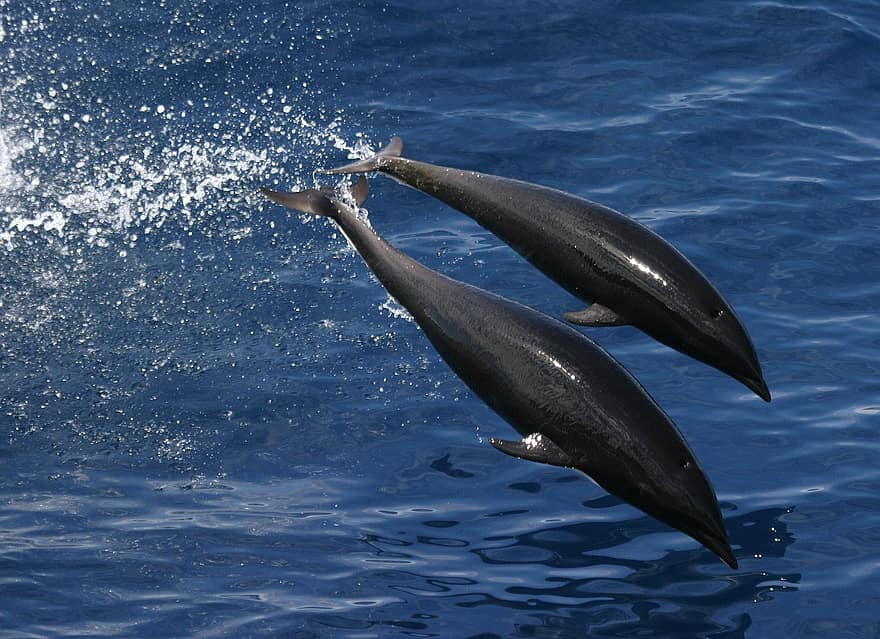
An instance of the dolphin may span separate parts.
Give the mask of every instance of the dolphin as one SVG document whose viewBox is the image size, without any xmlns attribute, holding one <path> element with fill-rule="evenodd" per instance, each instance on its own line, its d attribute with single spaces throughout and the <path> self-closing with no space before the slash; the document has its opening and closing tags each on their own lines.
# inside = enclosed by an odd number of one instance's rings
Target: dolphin
<svg viewBox="0 0 880 639">
<path fill-rule="evenodd" d="M 335 222 L 385 288 L 411 314 L 440 355 L 469 388 L 522 435 L 520 440 L 491 439 L 490 444 L 503 453 L 522 459 L 580 470 L 609 492 L 701 542 L 734 569 L 737 565 L 712 487 L 694 455 L 672 421 L 640 385 L 618 362 L 583 334 L 563 322 L 505 298 L 455 280 L 430 269 L 391 246 L 357 215 L 357 209 L 329 187 L 286 193 L 263 188 L 262 192 L 275 202 L 305 213 L 328 217 Z M 366 199 L 368 185 L 363 177 L 350 189 L 358 206 Z"/>
<path fill-rule="evenodd" d="M 587 326 L 633 325 L 662 343 L 732 376 L 769 403 L 771 397 L 751 340 L 730 305 L 700 271 L 674 247 L 650 229 L 612 209 L 555 189 L 492 175 L 432 165 L 400 157 L 404 145 L 399 137 L 393 137 L 389 145 L 370 158 L 321 172 L 330 174 L 382 172 L 409 186 L 433 196 L 462 211 L 511 246 L 529 262 L 589 306 L 584 310 L 565 313 L 563 318 L 575 324 Z"/>
</svg>

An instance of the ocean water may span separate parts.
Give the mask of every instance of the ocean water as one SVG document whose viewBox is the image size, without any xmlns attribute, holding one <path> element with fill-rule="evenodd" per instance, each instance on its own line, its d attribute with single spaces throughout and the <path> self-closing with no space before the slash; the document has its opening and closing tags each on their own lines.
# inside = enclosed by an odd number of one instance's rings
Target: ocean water
<svg viewBox="0 0 880 639">
<path fill-rule="evenodd" d="M 0 0 L 0 637 L 570 638 L 579 637 L 880 637 L 880 364 L 880 6 L 873 2 L 489 2 L 133 0 Z M 518 178 L 566 190 L 614 207 L 656 230 L 688 256 L 731 301 L 753 338 L 774 399 L 767 405 L 736 382 L 627 328 L 584 329 L 637 377 L 683 431 L 715 487 L 740 567 L 733 572 L 695 542 L 603 492 L 582 474 L 501 456 L 486 440 L 514 432 L 465 388 L 329 222 L 301 217 L 261 198 L 259 185 L 293 188 L 316 185 L 315 170 L 370 153 L 397 133 L 411 158 Z M 437 201 L 377 175 L 366 205 L 371 223 L 389 241 L 431 267 L 555 315 L 582 307 L 492 235 Z"/>
</svg>

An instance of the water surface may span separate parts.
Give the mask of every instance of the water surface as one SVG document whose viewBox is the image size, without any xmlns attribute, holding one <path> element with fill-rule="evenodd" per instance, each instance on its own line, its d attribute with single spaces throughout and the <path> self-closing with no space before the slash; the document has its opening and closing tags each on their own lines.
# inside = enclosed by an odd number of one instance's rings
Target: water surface
<svg viewBox="0 0 880 639">
<path fill-rule="evenodd" d="M 880 140 L 877 134 L 880 22 L 874 3 L 502 3 L 304 2 L 132 2 L 0 0 L 0 600 L 0 637 L 684 637 L 876 637 L 880 632 L 879 324 Z M 740 568 L 733 572 L 695 542 L 611 497 L 578 473 L 500 456 L 485 439 L 514 433 L 452 374 L 328 221 L 303 219 L 262 199 L 257 186 L 312 187 L 313 171 L 377 149 L 396 133 L 404 138 L 408 157 L 539 182 L 607 204 L 648 225 L 688 255 L 733 304 L 754 340 L 774 400 L 769 406 L 727 377 L 628 328 L 586 330 L 644 383 L 686 436 L 716 488 Z M 482 228 L 439 202 L 378 176 L 366 204 L 372 225 L 390 241 L 430 267 L 557 315 L 582 306 Z"/>
</svg>

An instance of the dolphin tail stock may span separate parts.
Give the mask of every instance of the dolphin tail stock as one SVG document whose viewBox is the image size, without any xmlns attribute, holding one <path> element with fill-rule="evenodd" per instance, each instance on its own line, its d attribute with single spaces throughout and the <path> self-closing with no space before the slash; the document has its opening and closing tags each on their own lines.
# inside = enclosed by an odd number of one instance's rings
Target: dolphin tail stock
<svg viewBox="0 0 880 639">
<path fill-rule="evenodd" d="M 300 212 L 330 217 L 335 217 L 337 213 L 336 203 L 339 199 L 339 195 L 333 188 L 327 187 L 290 192 L 275 191 L 261 186 L 260 191 L 271 200 L 277 203 Z M 362 177 L 350 187 L 350 192 L 359 207 L 366 200 L 368 193 L 368 184 L 366 178 Z"/>
<path fill-rule="evenodd" d="M 403 149 L 403 141 L 399 136 L 393 136 L 390 141 L 389 144 L 372 156 L 343 166 L 331 169 L 322 169 L 317 172 L 327 174 L 341 174 L 370 172 L 378 170 L 381 166 L 384 159 L 392 157 L 399 157 Z"/>
</svg>

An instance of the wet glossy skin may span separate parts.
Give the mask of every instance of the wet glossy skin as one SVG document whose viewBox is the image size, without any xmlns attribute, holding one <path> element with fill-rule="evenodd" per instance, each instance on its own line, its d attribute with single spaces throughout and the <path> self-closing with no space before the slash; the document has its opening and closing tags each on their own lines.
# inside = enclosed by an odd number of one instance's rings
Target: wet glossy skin
<svg viewBox="0 0 880 639">
<path fill-rule="evenodd" d="M 392 296 L 408 309 L 443 358 L 468 386 L 522 435 L 541 433 L 565 454 L 565 461 L 539 460 L 580 469 L 607 490 L 703 543 L 730 565 L 736 567 L 713 490 L 678 429 L 627 371 L 593 342 L 564 323 L 512 301 L 440 275 L 403 254 L 382 240 L 346 206 L 338 203 L 332 216 Z"/>
<path fill-rule="evenodd" d="M 523 255 L 527 260 L 573 294 L 587 302 L 596 302 L 614 311 L 622 323 L 631 324 L 665 344 L 729 374 L 767 401 L 771 400 L 752 343 L 733 310 L 710 283 L 681 253 L 646 227 L 609 208 L 554 189 L 491 175 L 436 166 L 393 156 L 377 157 L 377 169 L 408 185 L 440 199 L 467 214 Z"/>
</svg>

